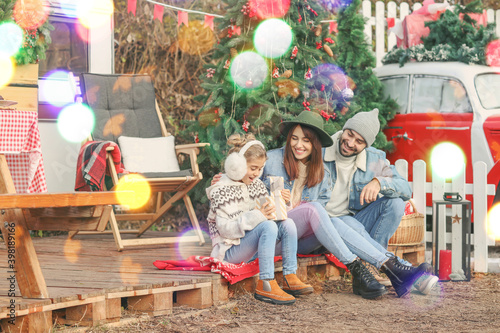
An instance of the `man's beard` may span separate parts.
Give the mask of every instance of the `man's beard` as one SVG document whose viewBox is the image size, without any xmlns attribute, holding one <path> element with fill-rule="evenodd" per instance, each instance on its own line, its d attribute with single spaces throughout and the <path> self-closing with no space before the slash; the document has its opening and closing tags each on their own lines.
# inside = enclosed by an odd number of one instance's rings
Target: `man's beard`
<svg viewBox="0 0 500 333">
<path fill-rule="evenodd" d="M 344 154 L 342 149 L 342 145 L 345 140 L 344 141 L 341 137 L 339 140 L 339 144 L 338 151 L 339 152 L 341 156 L 346 157 L 346 158 L 353 157 L 357 156 L 360 152 L 361 151 L 353 151 L 353 153 L 346 155 Z"/>
</svg>

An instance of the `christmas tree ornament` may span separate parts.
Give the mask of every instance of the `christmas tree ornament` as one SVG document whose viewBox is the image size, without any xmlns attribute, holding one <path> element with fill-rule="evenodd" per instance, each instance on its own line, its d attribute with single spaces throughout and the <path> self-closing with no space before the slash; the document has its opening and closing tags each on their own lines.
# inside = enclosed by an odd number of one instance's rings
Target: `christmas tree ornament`
<svg viewBox="0 0 500 333">
<path fill-rule="evenodd" d="M 280 77 L 279 71 L 277 67 L 274 67 L 272 74 L 273 79 L 274 78 L 276 78 Z"/>
<path fill-rule="evenodd" d="M 323 50 L 331 57 L 335 56 L 334 55 L 333 52 L 329 46 L 325 44 L 323 46 Z"/>
<path fill-rule="evenodd" d="M 271 18 L 280 18 L 286 15 L 290 7 L 290 0 L 250 0 L 249 2 L 250 6 L 256 10 L 256 15 L 259 20 L 263 20 Z"/>
<path fill-rule="evenodd" d="M 204 22 L 196 20 L 190 22 L 188 26 L 184 25 L 179 29 L 178 40 L 178 45 L 182 52 L 190 54 L 204 54 L 211 50 L 215 41 L 215 37 L 212 30 L 208 27 L 204 25 Z"/>
<path fill-rule="evenodd" d="M 14 19 L 18 25 L 22 28 L 26 30 L 34 30 L 38 28 L 47 20 L 49 13 L 49 9 L 48 4 L 41 0 L 24 0 L 22 1 L 16 1 L 13 10 L 13 15 Z"/>
<path fill-rule="evenodd" d="M 213 126 L 218 122 L 220 118 L 219 114 L 218 109 L 217 107 L 212 107 L 201 112 L 198 117 L 198 122 L 202 128 L 206 128 L 209 126 Z"/>
<path fill-rule="evenodd" d="M 280 76 L 282 77 L 289 78 L 291 77 L 293 73 L 292 70 L 287 70 Z"/>
<path fill-rule="evenodd" d="M 317 37 L 321 36 L 322 31 L 322 27 L 323 26 L 319 25 L 315 28 L 314 33 L 314 35 Z"/>
<path fill-rule="evenodd" d="M 219 39 L 222 39 L 228 36 L 228 28 L 224 28 L 226 29 L 221 30 L 219 34 L 218 35 Z"/>
<path fill-rule="evenodd" d="M 242 129 L 246 132 L 248 132 L 250 124 L 247 120 L 245 120 L 242 125 Z"/>
<path fill-rule="evenodd" d="M 275 82 L 274 84 L 278 87 L 278 95 L 280 98 L 284 98 L 290 95 L 294 98 L 297 98 L 300 94 L 299 83 L 293 80 L 289 79 L 283 79 L 285 80 L 280 80 Z"/>
<path fill-rule="evenodd" d="M 290 59 L 294 59 L 297 56 L 298 52 L 298 47 L 296 46 L 294 46 L 292 50 L 292 51 Z"/>
<path fill-rule="evenodd" d="M 344 88 L 341 93 L 342 97 L 346 102 L 351 100 L 354 96 L 354 92 L 349 88 Z"/>
<path fill-rule="evenodd" d="M 320 42 L 316 42 L 316 49 L 321 49 L 322 47 L 322 43 Z"/>
<path fill-rule="evenodd" d="M 232 58 L 234 58 L 238 55 L 238 51 L 234 48 L 230 48 L 230 53 Z"/>
<path fill-rule="evenodd" d="M 195 143 L 199 143 L 199 138 L 197 134 L 194 136 L 194 139 Z"/>
<path fill-rule="evenodd" d="M 309 80 L 313 78 L 313 74 L 312 73 L 311 68 L 308 68 L 308 69 L 305 74 L 304 77 L 304 79 Z"/>
<path fill-rule="evenodd" d="M 231 60 L 227 59 L 223 68 L 225 69 L 229 69 L 230 67 L 230 61 Z"/>
<path fill-rule="evenodd" d="M 215 73 L 216 70 L 214 68 L 210 68 L 206 70 L 208 71 L 207 72 L 206 77 L 208 78 L 212 78 Z"/>
</svg>

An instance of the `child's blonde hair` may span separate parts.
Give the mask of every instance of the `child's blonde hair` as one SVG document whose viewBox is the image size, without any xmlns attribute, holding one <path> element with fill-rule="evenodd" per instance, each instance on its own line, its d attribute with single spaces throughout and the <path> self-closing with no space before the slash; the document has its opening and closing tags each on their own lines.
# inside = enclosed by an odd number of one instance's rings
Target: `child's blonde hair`
<svg viewBox="0 0 500 333">
<path fill-rule="evenodd" d="M 244 145 L 248 142 L 256 139 L 254 135 L 250 133 L 245 134 L 235 133 L 230 136 L 227 140 L 227 144 L 233 147 L 229 150 L 228 155 L 234 152 L 239 152 Z M 267 158 L 266 150 L 259 144 L 258 146 L 254 144 L 245 151 L 244 156 L 248 162 L 249 161 L 262 157 Z"/>
</svg>

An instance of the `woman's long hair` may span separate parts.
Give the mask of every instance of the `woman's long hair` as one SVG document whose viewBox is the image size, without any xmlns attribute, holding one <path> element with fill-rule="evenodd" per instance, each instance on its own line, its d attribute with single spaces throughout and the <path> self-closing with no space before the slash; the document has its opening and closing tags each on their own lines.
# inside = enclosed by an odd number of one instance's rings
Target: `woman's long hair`
<svg viewBox="0 0 500 333">
<path fill-rule="evenodd" d="M 291 148 L 291 138 L 295 129 L 300 125 L 305 137 L 309 139 L 312 144 L 312 150 L 307 167 L 307 176 L 305 184 L 308 188 L 314 187 L 316 185 L 320 184 L 324 176 L 324 167 L 322 157 L 322 146 L 316 133 L 313 129 L 307 126 L 297 124 L 290 129 L 288 133 L 285 148 L 284 167 L 291 181 L 297 179 L 299 173 L 298 168 L 299 160 L 296 159 Z"/>
</svg>

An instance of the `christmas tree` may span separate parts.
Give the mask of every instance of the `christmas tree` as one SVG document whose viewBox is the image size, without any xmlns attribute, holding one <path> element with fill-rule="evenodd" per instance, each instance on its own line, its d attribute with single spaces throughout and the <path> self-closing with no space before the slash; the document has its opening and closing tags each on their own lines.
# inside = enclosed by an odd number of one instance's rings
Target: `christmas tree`
<svg viewBox="0 0 500 333">
<path fill-rule="evenodd" d="M 395 113 L 395 102 L 382 101 L 381 84 L 372 72 L 375 62 L 370 46 L 366 43 L 363 31 L 365 21 L 359 11 L 362 1 L 356 0 L 347 6 L 337 1 L 271 0 L 226 0 L 225 4 L 227 11 L 225 16 L 218 22 L 220 42 L 215 50 L 212 63 L 205 65 L 206 72 L 201 76 L 202 86 L 208 93 L 196 97 L 205 104 L 197 113 L 197 120 L 186 129 L 190 136 L 195 132 L 195 140 L 212 144 L 198 157 L 202 170 L 209 178 L 220 170 L 227 151 L 226 138 L 234 132 L 252 132 L 269 149 L 282 146 L 284 142 L 277 129 L 280 122 L 294 117 L 304 110 L 320 113 L 326 120 L 326 130 L 331 134 L 341 129 L 346 120 L 358 112 L 379 108 L 382 125 Z M 331 34 L 329 20 L 338 15 L 338 35 Z M 381 133 L 375 144 L 379 147 L 387 147 L 387 142 Z"/>
</svg>

